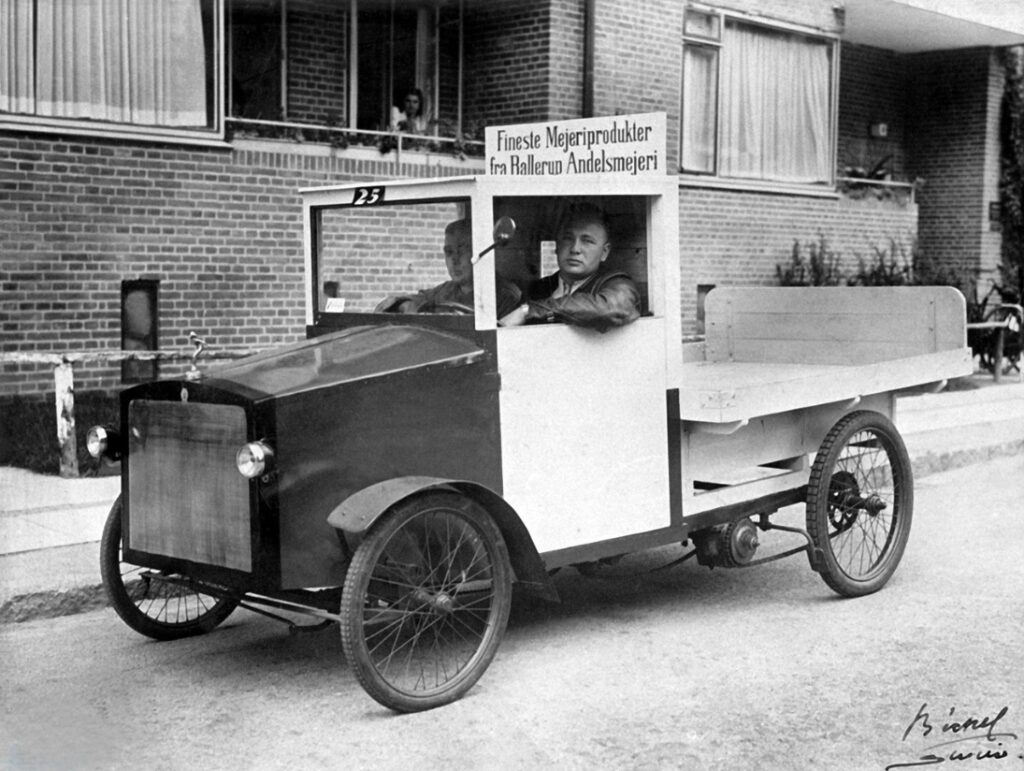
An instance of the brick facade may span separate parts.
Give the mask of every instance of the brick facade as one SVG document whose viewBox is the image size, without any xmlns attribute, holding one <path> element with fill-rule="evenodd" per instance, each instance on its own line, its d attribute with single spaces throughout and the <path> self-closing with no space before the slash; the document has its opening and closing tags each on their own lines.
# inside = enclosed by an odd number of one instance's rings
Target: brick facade
<svg viewBox="0 0 1024 771">
<path fill-rule="evenodd" d="M 906 137 L 906 78 L 904 58 L 892 52 L 861 45 L 842 44 L 839 93 L 837 167 L 841 176 L 859 168 L 869 171 L 880 164 L 894 180 L 908 180 L 905 155 Z M 888 130 L 888 137 L 871 136 L 871 125 L 884 123 Z"/>
<path fill-rule="evenodd" d="M 288 89 L 288 119 L 297 122 L 331 123 L 342 126 L 347 113 L 348 75 L 348 42 L 350 18 L 347 4 L 325 4 L 309 0 L 292 0 L 288 4 L 288 50 L 294 54 L 288 57 L 287 75 Z"/>
<path fill-rule="evenodd" d="M 382 156 L 372 149 L 235 140 L 229 148 L 179 146 L 4 131 L 0 133 L 0 351 L 47 351 L 120 346 L 120 281 L 137 278 L 159 279 L 161 346 L 178 348 L 191 329 L 225 346 L 268 346 L 296 339 L 303 335 L 300 187 L 358 179 L 455 174 L 480 168 L 475 162 L 446 157 L 396 170 L 394 154 Z M 998 261 L 998 233 L 988 230 L 987 203 L 994 198 L 999 155 L 995 137 L 1002 72 L 989 52 L 981 50 L 902 57 L 865 46 L 842 46 L 837 163 L 852 155 L 874 160 L 891 152 L 893 174 L 926 178 L 919 206 L 895 201 L 806 196 L 684 186 L 679 190 L 684 330 L 695 332 L 698 284 L 776 283 L 775 265 L 788 261 L 794 241 L 813 242 L 823 236 L 854 268 L 857 257 L 894 241 L 909 245 L 920 226 L 922 247 L 952 263 L 962 259 L 989 269 Z M 580 117 L 583 109 L 585 0 L 467 0 L 465 7 L 463 125 L 512 123 Z M 626 4 L 594 0 L 594 108 L 597 115 L 661 110 L 667 112 L 669 164 L 678 163 L 683 3 L 655 0 Z M 347 109 L 347 5 L 295 0 L 289 2 L 289 118 L 328 123 Z M 842 23 L 831 3 L 820 0 L 725 0 L 730 9 L 834 34 Z M 5 364 L 0 371 L 0 397 L 53 389 L 49 367 Z M 116 386 L 116 367 L 75 367 L 79 389 Z M 886 141 L 870 140 L 866 127 L 879 119 L 890 125 Z M 456 93 L 443 92 L 442 113 L 453 118 Z M 448 49 L 441 65 L 450 74 L 458 64 Z M 450 48 L 458 42 L 449 30 L 442 37 Z"/>
<path fill-rule="evenodd" d="M 991 277 L 1000 259 L 1000 234 L 989 229 L 988 204 L 998 201 L 999 148 L 998 143 L 999 108 L 1004 74 L 995 56 L 989 49 L 971 49 L 962 51 L 920 54 L 908 59 L 908 132 L 913 138 L 908 150 L 908 170 L 926 181 L 918 198 L 920 209 L 920 246 L 928 255 L 948 265 L 979 268 L 984 277 Z"/>
<path fill-rule="evenodd" d="M 777 284 L 776 266 L 790 262 L 794 242 L 799 242 L 806 259 L 808 245 L 824 239 L 830 249 L 839 254 L 844 271 L 856 271 L 859 257 L 870 261 L 874 248 L 890 250 L 893 240 L 900 247 L 909 248 L 915 236 L 916 205 L 891 200 L 799 197 L 748 192 L 741 194 L 726 191 L 684 188 L 680 192 L 680 245 L 682 308 L 685 335 L 697 333 L 697 289 L 699 285 L 726 285 Z"/>
<path fill-rule="evenodd" d="M 290 142 L 238 142 L 231 151 L 126 145 L 98 140 L 0 134 L 0 254 L 0 287 L 5 301 L 0 309 L 0 350 L 30 352 L 120 347 L 120 281 L 127 279 L 159 279 L 161 347 L 181 349 L 192 330 L 224 346 L 264 347 L 302 338 L 304 330 L 303 268 L 300 188 L 359 178 L 395 177 L 394 158 L 362 150 L 369 160 L 355 160 L 355 153 L 303 152 Z M 46 365 L 3 364 L 0 395 L 52 390 L 52 372 Z M 117 384 L 118 367 L 78 365 L 75 384 L 79 389 L 108 388 Z M 452 158 L 440 166 L 402 166 L 400 176 L 434 176 L 465 173 L 465 166 Z"/>
</svg>

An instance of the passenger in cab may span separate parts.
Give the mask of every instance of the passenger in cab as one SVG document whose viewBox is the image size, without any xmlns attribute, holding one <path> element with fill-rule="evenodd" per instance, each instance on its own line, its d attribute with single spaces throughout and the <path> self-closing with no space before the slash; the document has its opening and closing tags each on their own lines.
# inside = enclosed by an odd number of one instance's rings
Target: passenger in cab
<svg viewBox="0 0 1024 771">
<path fill-rule="evenodd" d="M 445 227 L 444 242 L 444 256 L 450 280 L 431 288 L 420 291 L 412 295 L 393 295 L 386 298 L 377 305 L 373 312 L 414 313 L 425 313 L 449 310 L 457 312 L 473 313 L 474 296 L 471 230 L 470 219 L 461 219 L 450 223 Z M 500 276 L 496 276 L 496 299 L 499 318 L 513 311 L 521 301 L 522 293 L 516 285 Z"/>
<path fill-rule="evenodd" d="M 501 327 L 535 323 L 560 322 L 606 331 L 611 327 L 627 325 L 640 316 L 640 293 L 632 279 L 625 272 L 604 272 L 600 269 L 610 253 L 609 227 L 605 214 L 593 205 L 580 205 L 570 210 L 558 232 L 556 247 L 558 272 L 533 282 L 527 289 L 527 301 L 508 315 L 500 318 Z"/>
</svg>

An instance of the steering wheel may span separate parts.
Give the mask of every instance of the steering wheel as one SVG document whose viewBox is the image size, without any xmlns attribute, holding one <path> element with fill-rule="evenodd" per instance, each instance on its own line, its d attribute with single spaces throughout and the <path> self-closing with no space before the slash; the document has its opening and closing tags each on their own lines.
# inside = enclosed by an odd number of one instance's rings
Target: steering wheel
<svg viewBox="0 0 1024 771">
<path fill-rule="evenodd" d="M 419 310 L 420 313 L 453 313 L 457 315 L 474 315 L 474 309 L 462 303 L 451 301 L 441 301 L 422 306 Z"/>
</svg>

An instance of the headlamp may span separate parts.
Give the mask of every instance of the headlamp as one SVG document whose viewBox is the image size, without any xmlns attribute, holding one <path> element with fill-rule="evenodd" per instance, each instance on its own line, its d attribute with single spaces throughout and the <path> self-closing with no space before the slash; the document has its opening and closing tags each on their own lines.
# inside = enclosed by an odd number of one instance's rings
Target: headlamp
<svg viewBox="0 0 1024 771">
<path fill-rule="evenodd" d="M 264 473 L 273 459 L 274 453 L 271 447 L 262 441 L 246 443 L 236 454 L 236 465 L 240 473 L 249 480 Z"/>
</svg>

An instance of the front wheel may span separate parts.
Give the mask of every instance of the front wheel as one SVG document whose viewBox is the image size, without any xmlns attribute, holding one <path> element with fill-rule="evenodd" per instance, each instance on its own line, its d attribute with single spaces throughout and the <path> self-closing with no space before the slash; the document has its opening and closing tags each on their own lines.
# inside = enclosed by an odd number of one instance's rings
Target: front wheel
<svg viewBox="0 0 1024 771">
<path fill-rule="evenodd" d="M 912 517 L 913 491 L 911 464 L 904 444 L 895 426 L 883 415 L 868 410 L 847 414 L 835 424 L 824 440 L 815 458 L 808 487 L 806 517 L 807 531 L 824 556 L 819 571 L 827 585 L 840 595 L 851 597 L 869 594 L 882 588 L 897 568 L 908 540 Z"/>
<path fill-rule="evenodd" d="M 400 713 L 430 709 L 457 700 L 477 682 L 493 658 L 504 633 L 510 611 L 512 575 L 506 546 L 499 530 L 487 512 L 475 502 L 454 492 L 435 491 L 409 499 L 390 510 L 372 527 L 356 551 L 345 580 L 341 604 L 341 634 L 345 655 L 363 688 L 381 704 Z"/>
<path fill-rule="evenodd" d="M 125 562 L 122 558 L 122 504 L 119 496 L 109 514 L 102 533 L 100 553 L 102 582 L 112 606 L 121 619 L 136 632 L 158 640 L 173 640 L 209 632 L 226 619 L 238 604 L 237 600 L 211 596 L 163 579 L 181 577 L 172 576 Z"/>
</svg>

